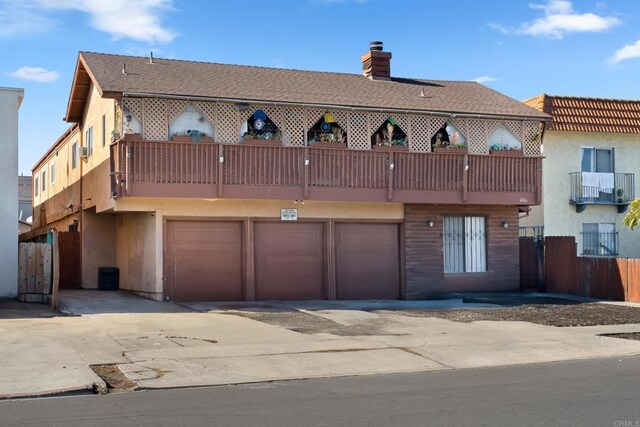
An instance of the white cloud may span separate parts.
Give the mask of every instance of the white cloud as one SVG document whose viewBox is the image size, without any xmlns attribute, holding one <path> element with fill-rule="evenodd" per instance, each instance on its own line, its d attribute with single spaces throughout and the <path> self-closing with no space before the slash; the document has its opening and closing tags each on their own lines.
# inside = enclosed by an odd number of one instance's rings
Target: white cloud
<svg viewBox="0 0 640 427">
<path fill-rule="evenodd" d="M 0 0 L 0 38 L 8 38 L 26 34 L 32 34 L 45 32 L 55 27 L 55 21 L 46 16 L 41 13 L 41 9 L 38 5 L 31 1 Z"/>
<path fill-rule="evenodd" d="M 10 76 L 15 77 L 20 79 L 33 81 L 41 83 L 46 83 L 56 81 L 59 77 L 59 73 L 56 71 L 52 71 L 39 67 L 23 66 L 12 72 L 7 74 Z"/>
<path fill-rule="evenodd" d="M 173 10 L 172 0 L 17 0 L 0 0 L 0 24 L 10 22 L 13 16 L 20 17 L 18 23 L 10 24 L 10 31 L 0 29 L 0 34 L 14 35 L 31 33 L 50 29 L 54 20 L 47 15 L 55 11 L 75 11 L 87 14 L 90 18 L 90 25 L 94 28 L 109 34 L 115 39 L 127 38 L 150 43 L 167 43 L 173 40 L 176 35 L 172 30 L 164 26 L 162 22 L 162 16 L 164 12 Z M 41 29 L 34 22 L 47 24 L 47 28 Z"/>
<path fill-rule="evenodd" d="M 611 16 L 607 17 L 592 13 L 579 13 L 573 10 L 572 2 L 568 0 L 547 0 L 546 4 L 532 4 L 528 5 L 533 9 L 542 11 L 544 16 L 529 22 L 525 22 L 515 29 L 503 26 L 499 24 L 489 24 L 489 26 L 503 33 L 512 33 L 546 37 L 557 39 L 562 39 L 567 33 L 598 32 L 604 31 L 621 23 L 618 18 Z"/>
<path fill-rule="evenodd" d="M 488 76 L 482 76 L 478 77 L 471 80 L 481 84 L 497 81 L 498 79 L 494 77 Z"/>
<path fill-rule="evenodd" d="M 618 63 L 624 60 L 632 59 L 636 58 L 640 58 L 640 39 L 634 43 L 625 45 L 625 46 L 615 52 L 613 58 L 609 59 L 611 63 Z"/>
</svg>

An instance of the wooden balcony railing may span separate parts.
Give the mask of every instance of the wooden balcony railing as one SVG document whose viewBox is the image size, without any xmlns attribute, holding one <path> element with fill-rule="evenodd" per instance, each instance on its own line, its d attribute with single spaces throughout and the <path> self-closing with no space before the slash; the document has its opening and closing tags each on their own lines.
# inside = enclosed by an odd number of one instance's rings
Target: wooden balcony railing
<svg viewBox="0 0 640 427">
<path fill-rule="evenodd" d="M 412 202 L 419 203 L 454 203 L 531 205 L 540 203 L 541 163 L 539 158 L 521 157 L 497 157 L 482 155 L 373 151 L 302 147 L 251 146 L 228 144 L 198 144 L 157 141 L 121 141 L 112 144 L 111 161 L 112 193 L 113 197 L 170 197 L 287 199 Z"/>
</svg>

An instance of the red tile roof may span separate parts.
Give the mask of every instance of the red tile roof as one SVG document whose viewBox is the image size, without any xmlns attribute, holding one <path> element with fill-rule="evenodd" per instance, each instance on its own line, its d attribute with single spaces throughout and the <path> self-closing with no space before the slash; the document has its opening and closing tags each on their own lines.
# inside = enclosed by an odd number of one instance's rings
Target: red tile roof
<svg viewBox="0 0 640 427">
<path fill-rule="evenodd" d="M 552 116 L 552 120 L 547 129 L 552 130 L 590 132 L 623 133 L 640 134 L 640 100 L 627 100 L 560 96 L 541 94 L 542 95 L 525 100 L 524 103 Z"/>
<path fill-rule="evenodd" d="M 80 52 L 75 81 L 81 83 L 89 75 L 103 96 L 115 97 L 124 93 L 157 94 L 163 96 L 174 95 L 260 102 L 272 102 L 379 109 L 388 109 L 421 112 L 438 112 L 456 114 L 472 114 L 548 120 L 548 116 L 517 101 L 475 82 L 465 81 L 442 81 L 391 77 L 391 81 L 371 80 L 359 74 L 307 71 L 163 59 L 155 59 L 151 64 L 148 58 L 85 52 Z M 74 121 L 80 117 L 85 95 L 79 91 L 87 86 L 82 84 L 76 93 L 74 84 L 67 113 L 67 120 Z M 126 64 L 126 74 L 121 71 Z"/>
</svg>

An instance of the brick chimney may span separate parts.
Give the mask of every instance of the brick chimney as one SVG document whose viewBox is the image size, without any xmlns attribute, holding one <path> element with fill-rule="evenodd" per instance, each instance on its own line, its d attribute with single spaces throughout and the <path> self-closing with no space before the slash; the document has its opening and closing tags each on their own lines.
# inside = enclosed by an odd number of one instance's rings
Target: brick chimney
<svg viewBox="0 0 640 427">
<path fill-rule="evenodd" d="M 392 55 L 391 52 L 383 52 L 383 43 L 380 41 L 374 41 L 370 43 L 370 51 L 363 55 L 362 58 L 363 75 L 371 79 L 378 80 L 390 80 L 391 76 L 390 71 L 390 64 Z"/>
</svg>

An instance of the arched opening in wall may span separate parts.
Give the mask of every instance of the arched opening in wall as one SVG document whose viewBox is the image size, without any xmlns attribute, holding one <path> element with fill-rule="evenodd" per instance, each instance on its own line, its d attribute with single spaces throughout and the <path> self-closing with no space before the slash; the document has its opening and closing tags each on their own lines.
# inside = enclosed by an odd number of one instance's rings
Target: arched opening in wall
<svg viewBox="0 0 640 427">
<path fill-rule="evenodd" d="M 487 143 L 490 150 L 493 151 L 522 151 L 522 143 L 502 124 L 498 124 L 496 128 L 490 136 Z"/>
<path fill-rule="evenodd" d="M 467 148 L 467 138 L 452 124 L 445 122 L 431 138 L 432 151 L 441 148 Z"/>
<path fill-rule="evenodd" d="M 169 132 L 172 141 L 177 142 L 213 142 L 214 127 L 205 117 L 202 113 L 193 106 L 190 105 L 170 123 Z"/>
<path fill-rule="evenodd" d="M 264 110 L 258 109 L 242 124 L 241 133 L 243 136 L 243 143 L 251 142 L 255 140 L 264 141 L 272 141 L 281 143 L 282 139 L 282 135 L 281 131 L 278 127 L 268 116 Z"/>
<path fill-rule="evenodd" d="M 142 123 L 130 110 L 123 106 L 123 129 L 125 134 L 142 133 Z"/>
<path fill-rule="evenodd" d="M 336 147 L 340 145 L 346 147 L 347 135 L 337 122 L 331 113 L 326 113 L 321 116 L 309 130 L 307 133 L 307 140 L 310 146 L 317 143 L 330 144 L 336 144 Z"/>
<path fill-rule="evenodd" d="M 408 147 L 408 142 L 407 135 L 401 127 L 397 123 L 392 116 L 388 116 L 386 119 L 371 136 L 371 143 L 372 147 L 377 146 L 395 146 Z"/>
</svg>

